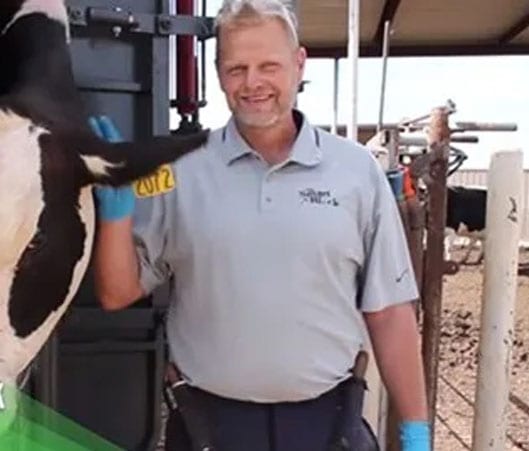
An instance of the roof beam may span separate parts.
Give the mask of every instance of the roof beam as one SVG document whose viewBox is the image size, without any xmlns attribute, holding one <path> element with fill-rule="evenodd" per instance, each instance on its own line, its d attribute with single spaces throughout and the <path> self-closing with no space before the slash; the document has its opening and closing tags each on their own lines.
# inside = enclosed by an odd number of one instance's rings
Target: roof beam
<svg viewBox="0 0 529 451">
<path fill-rule="evenodd" d="M 391 55 L 404 57 L 423 56 L 467 56 L 490 55 L 529 55 L 529 44 L 512 45 L 498 45 L 494 43 L 492 44 L 462 45 L 393 45 L 391 48 Z M 333 46 L 321 48 L 313 47 L 309 44 L 307 47 L 309 57 L 314 58 L 342 58 L 347 56 L 347 48 L 344 46 Z M 361 45 L 360 52 L 360 57 L 378 57 L 380 54 L 378 46 L 371 44 L 366 45 Z"/>
<path fill-rule="evenodd" d="M 377 30 L 373 39 L 373 44 L 381 48 L 383 43 L 385 22 L 388 21 L 392 22 L 400 5 L 401 0 L 386 0 L 380 17 L 378 25 Z"/>
<path fill-rule="evenodd" d="M 524 16 L 510 28 L 497 39 L 499 44 L 506 44 L 510 42 L 525 30 L 529 27 L 529 13 Z"/>
</svg>

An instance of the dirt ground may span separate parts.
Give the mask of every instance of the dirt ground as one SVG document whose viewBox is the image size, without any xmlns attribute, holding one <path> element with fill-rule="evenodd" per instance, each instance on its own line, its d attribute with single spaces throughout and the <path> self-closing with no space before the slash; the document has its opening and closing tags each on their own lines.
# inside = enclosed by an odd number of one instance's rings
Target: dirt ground
<svg viewBox="0 0 529 451">
<path fill-rule="evenodd" d="M 443 306 L 441 351 L 440 360 L 435 445 L 435 451 L 463 451 L 471 448 L 472 441 L 473 407 L 477 369 L 477 356 L 482 292 L 483 266 L 462 266 L 456 275 L 446 276 L 443 288 Z M 506 451 L 529 450 L 529 414 L 527 408 L 529 398 L 529 277 L 518 278 L 517 300 L 515 318 L 515 332 L 511 371 L 511 393 L 520 408 L 510 401 L 508 413 L 508 425 Z M 529 251 L 521 251 L 520 262 L 529 262 Z"/>
</svg>

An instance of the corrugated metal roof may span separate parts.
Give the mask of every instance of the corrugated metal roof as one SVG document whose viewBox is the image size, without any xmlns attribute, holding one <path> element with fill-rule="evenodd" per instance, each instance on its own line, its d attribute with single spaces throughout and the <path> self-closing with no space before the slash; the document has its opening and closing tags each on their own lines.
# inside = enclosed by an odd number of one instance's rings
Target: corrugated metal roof
<svg viewBox="0 0 529 451">
<path fill-rule="evenodd" d="M 361 56 L 380 55 L 383 25 L 386 19 L 392 19 L 392 30 L 390 55 L 452 55 L 529 54 L 529 1 L 522 0 L 360 0 L 360 26 Z M 302 43 L 309 48 L 309 56 L 346 56 L 347 41 L 348 0 L 297 0 L 297 8 L 300 25 L 300 32 Z"/>
</svg>

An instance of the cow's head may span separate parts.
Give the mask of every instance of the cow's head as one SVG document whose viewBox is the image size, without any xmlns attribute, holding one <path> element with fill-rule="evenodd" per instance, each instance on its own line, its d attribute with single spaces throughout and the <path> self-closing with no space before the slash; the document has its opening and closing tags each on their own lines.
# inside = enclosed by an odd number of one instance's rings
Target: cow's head
<svg viewBox="0 0 529 451">
<path fill-rule="evenodd" d="M 64 0 L 0 0 L 0 96 L 17 93 L 17 112 L 47 126 L 58 121 L 69 122 L 83 120 L 74 112 L 80 108 L 73 81 L 68 44 L 69 40 L 69 25 L 67 11 Z"/>
<path fill-rule="evenodd" d="M 66 36 L 69 41 L 69 32 L 67 11 L 64 0 L 2 0 L 0 4 L 0 34 L 5 34 L 9 29 L 18 19 L 31 14 L 41 14 L 60 23 L 64 27 Z"/>
</svg>

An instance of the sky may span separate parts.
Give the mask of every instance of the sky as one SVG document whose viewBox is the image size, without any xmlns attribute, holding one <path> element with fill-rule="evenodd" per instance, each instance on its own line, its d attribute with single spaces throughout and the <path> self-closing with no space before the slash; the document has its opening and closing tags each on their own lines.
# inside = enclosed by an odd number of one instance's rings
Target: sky
<svg viewBox="0 0 529 451">
<path fill-rule="evenodd" d="M 516 123 L 518 128 L 517 132 L 493 132 L 479 133 L 479 143 L 460 145 L 469 157 L 462 169 L 488 168 L 491 153 L 500 150 L 515 150 L 520 149 L 524 151 L 524 168 L 529 168 L 529 56 L 497 56 L 492 57 L 470 57 L 388 58 L 387 71 L 384 121 L 394 122 L 406 117 L 417 117 L 430 112 L 433 107 L 444 105 L 448 98 L 455 102 L 457 110 L 450 118 L 452 126 L 457 121 Z M 308 59 L 304 79 L 310 81 L 298 98 L 298 106 L 313 124 L 331 124 L 333 116 L 334 63 L 332 59 Z M 372 124 L 377 122 L 379 111 L 382 65 L 381 58 L 360 58 L 358 65 L 358 124 Z M 214 55 L 214 42 L 209 40 L 206 46 L 207 58 L 206 62 L 207 106 L 201 109 L 200 119 L 205 127 L 214 128 L 222 126 L 230 116 L 218 83 L 213 61 Z M 340 63 L 338 117 L 340 123 L 345 123 L 350 116 L 352 79 L 347 61 L 343 59 Z M 214 17 L 220 4 L 220 0 L 207 0 L 207 14 Z M 178 126 L 178 116 L 172 116 L 172 126 Z"/>
</svg>

